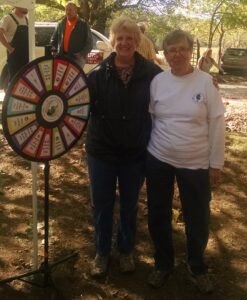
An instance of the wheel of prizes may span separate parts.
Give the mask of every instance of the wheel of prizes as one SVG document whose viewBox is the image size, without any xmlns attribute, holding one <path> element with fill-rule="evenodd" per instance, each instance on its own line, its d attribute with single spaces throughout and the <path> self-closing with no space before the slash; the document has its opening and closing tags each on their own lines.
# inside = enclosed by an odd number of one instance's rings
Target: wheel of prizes
<svg viewBox="0 0 247 300">
<path fill-rule="evenodd" d="M 2 121 L 4 134 L 13 150 L 26 159 L 33 161 L 45 161 L 54 159 L 62 155 L 72 148 L 81 136 L 86 127 L 89 116 L 89 94 L 86 76 L 81 68 L 69 58 L 61 57 L 41 57 L 31 62 L 22 68 L 16 75 L 11 82 L 6 93 L 3 103 Z"/>
</svg>

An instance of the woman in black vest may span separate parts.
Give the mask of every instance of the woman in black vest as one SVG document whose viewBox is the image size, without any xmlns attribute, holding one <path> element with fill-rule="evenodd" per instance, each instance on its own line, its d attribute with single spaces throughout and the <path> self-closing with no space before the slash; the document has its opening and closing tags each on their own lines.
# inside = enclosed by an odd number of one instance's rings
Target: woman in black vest
<svg viewBox="0 0 247 300">
<path fill-rule="evenodd" d="M 150 98 L 150 84 L 155 75 L 161 72 L 160 68 L 135 51 L 140 41 L 141 34 L 136 22 L 124 16 L 115 20 L 111 26 L 110 37 L 114 52 L 106 59 L 89 76 L 89 83 L 91 111 L 86 145 L 94 215 L 96 255 L 92 265 L 91 276 L 102 276 L 106 273 L 110 257 L 112 240 L 113 214 L 117 187 L 119 196 L 120 211 L 117 229 L 116 248 L 119 254 L 120 272 L 134 272 L 135 266 L 133 252 L 135 244 L 136 220 L 139 192 L 144 180 L 144 165 L 147 145 L 151 129 L 151 118 L 148 110 Z"/>
</svg>

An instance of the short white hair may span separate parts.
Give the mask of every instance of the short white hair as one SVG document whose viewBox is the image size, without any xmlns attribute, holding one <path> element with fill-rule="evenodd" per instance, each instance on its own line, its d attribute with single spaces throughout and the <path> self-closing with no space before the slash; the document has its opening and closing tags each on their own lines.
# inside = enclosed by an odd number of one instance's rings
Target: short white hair
<svg viewBox="0 0 247 300">
<path fill-rule="evenodd" d="M 133 34 L 134 39 L 138 47 L 139 43 L 140 45 L 141 37 L 141 33 L 140 29 L 135 21 L 129 17 L 123 15 L 113 20 L 112 24 L 110 28 L 110 36 L 109 38 L 112 46 L 114 46 L 115 42 L 115 38 L 117 33 L 123 30 Z"/>
</svg>

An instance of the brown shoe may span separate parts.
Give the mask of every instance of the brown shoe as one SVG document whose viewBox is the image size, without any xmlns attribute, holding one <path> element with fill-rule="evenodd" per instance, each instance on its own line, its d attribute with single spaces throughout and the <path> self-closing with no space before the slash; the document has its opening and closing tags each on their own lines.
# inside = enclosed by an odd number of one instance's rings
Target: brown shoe
<svg viewBox="0 0 247 300">
<path fill-rule="evenodd" d="M 202 274 L 198 275 L 190 274 L 191 277 L 190 278 L 191 280 L 196 286 L 202 294 L 209 294 L 213 293 L 214 289 L 213 283 L 212 282 L 208 274 L 206 273 L 207 274 Z"/>
<path fill-rule="evenodd" d="M 108 268 L 109 260 L 109 255 L 105 256 L 102 256 L 98 254 L 96 254 L 96 255 L 93 261 L 92 260 L 91 272 L 91 276 L 96 277 L 100 277 L 105 276 L 106 273 Z"/>
<path fill-rule="evenodd" d="M 134 272 L 136 268 L 134 258 L 133 253 L 129 253 L 131 254 L 120 254 L 119 259 L 120 272 L 125 273 L 130 273 Z"/>
<path fill-rule="evenodd" d="M 151 287 L 155 288 L 159 288 L 163 286 L 168 279 L 170 275 L 170 273 L 166 271 L 162 271 L 160 270 L 154 269 L 152 273 L 151 272 L 148 278 L 148 283 Z"/>
</svg>

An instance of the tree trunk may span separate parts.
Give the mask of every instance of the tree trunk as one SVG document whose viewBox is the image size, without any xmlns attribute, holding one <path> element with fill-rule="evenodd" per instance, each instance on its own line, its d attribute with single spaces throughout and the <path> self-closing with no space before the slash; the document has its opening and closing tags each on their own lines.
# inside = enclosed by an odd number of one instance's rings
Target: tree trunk
<svg viewBox="0 0 247 300">
<path fill-rule="evenodd" d="M 224 36 L 225 32 L 223 24 L 221 24 L 220 31 L 219 42 L 218 57 L 218 65 L 220 65 L 220 62 L 222 54 L 222 43 Z"/>
<path fill-rule="evenodd" d="M 209 32 L 208 43 L 208 48 L 211 48 L 212 46 L 213 37 L 216 29 L 215 28 L 213 29 L 215 21 L 215 18 L 218 12 L 218 11 L 223 4 L 224 4 L 226 0 L 221 0 L 215 8 L 213 13 L 211 17 L 210 24 Z M 220 24 L 218 23 L 216 26 L 217 26 Z"/>
<path fill-rule="evenodd" d="M 80 6 L 78 13 L 80 17 L 82 17 L 85 21 L 89 22 L 90 18 L 90 9 L 89 5 L 88 0 L 78 0 L 78 3 Z"/>
<path fill-rule="evenodd" d="M 100 18 L 98 18 L 94 24 L 94 29 L 105 35 L 106 31 L 105 33 L 106 29 L 106 25 L 107 17 L 103 16 L 100 16 Z"/>
</svg>

